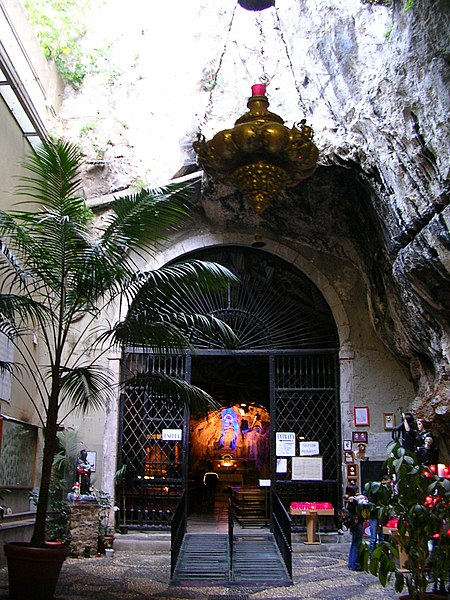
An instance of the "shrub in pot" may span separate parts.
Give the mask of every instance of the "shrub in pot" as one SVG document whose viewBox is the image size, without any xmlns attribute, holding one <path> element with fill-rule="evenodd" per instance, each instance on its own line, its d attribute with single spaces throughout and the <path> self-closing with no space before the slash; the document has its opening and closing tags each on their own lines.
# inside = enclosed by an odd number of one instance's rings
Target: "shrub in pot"
<svg viewBox="0 0 450 600">
<path fill-rule="evenodd" d="M 92 230 L 92 213 L 80 195 L 81 184 L 79 174 L 83 156 L 75 144 L 58 141 L 47 141 L 32 151 L 18 190 L 28 200 L 16 211 L 0 211 L 0 275 L 3 284 L 0 296 L 0 329 L 15 347 L 17 363 L 0 365 L 10 370 L 34 407 L 43 427 L 43 452 L 35 524 L 30 544 L 33 555 L 46 551 L 45 542 L 53 459 L 58 446 L 57 433 L 65 417 L 72 412 L 99 408 L 113 391 L 108 371 L 102 367 L 101 356 L 113 344 L 145 342 L 162 351 L 172 349 L 181 353 L 189 344 L 189 329 L 195 327 L 222 340 L 224 345 L 235 343 L 231 329 L 214 317 L 167 309 L 167 299 L 178 293 L 181 298 L 202 292 L 222 290 L 237 280 L 228 270 L 214 263 L 188 261 L 145 272 L 139 270 L 137 260 L 145 264 L 151 251 L 156 251 L 168 230 L 173 229 L 188 212 L 186 206 L 190 184 L 172 185 L 156 192 L 145 191 L 115 199 L 109 206 L 110 216 L 105 218 L 101 229 Z M 112 303 L 122 299 L 132 304 L 136 296 L 147 306 L 145 314 L 114 325 L 107 332 L 101 314 Z M 15 590 L 10 569 L 10 597 L 31 600 L 35 598 L 52 598 L 54 588 L 34 579 L 28 592 Z M 165 386 L 173 383 L 180 401 L 210 402 L 211 398 L 201 390 L 165 377 Z M 28 370 L 37 389 L 28 389 L 22 384 L 24 368 Z M 38 339 L 39 356 L 29 350 L 26 342 L 34 334 Z M 9 566 L 16 550 L 8 543 L 5 548 Z M 17 569 L 22 581 L 27 571 L 23 565 Z M 77 327 L 76 335 L 72 335 L 75 323 Z M 104 324 L 102 336 L 97 332 Z M 99 351 L 99 336 L 103 345 Z M 45 577 L 46 568 L 40 568 Z"/>
<path fill-rule="evenodd" d="M 396 592 L 402 592 L 406 587 L 409 599 L 416 600 L 429 597 L 427 589 L 437 587 L 441 580 L 447 579 L 450 569 L 450 480 L 438 476 L 428 468 L 418 463 L 416 456 L 406 451 L 399 443 L 393 442 L 387 447 L 391 455 L 386 462 L 386 467 L 395 480 L 394 493 L 383 496 L 377 507 L 379 524 L 384 525 L 393 517 L 399 520 L 394 540 L 381 542 L 369 557 L 369 548 L 363 544 L 361 548 L 361 557 L 365 570 L 378 577 L 383 586 L 394 578 Z M 407 556 L 405 568 L 400 568 L 398 560 L 400 547 Z M 367 488 L 380 485 L 376 482 L 371 482 Z"/>
</svg>

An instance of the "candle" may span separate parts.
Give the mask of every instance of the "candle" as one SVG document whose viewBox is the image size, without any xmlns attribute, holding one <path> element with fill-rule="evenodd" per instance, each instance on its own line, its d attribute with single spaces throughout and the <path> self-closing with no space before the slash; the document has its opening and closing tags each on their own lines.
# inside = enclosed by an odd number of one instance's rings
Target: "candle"
<svg viewBox="0 0 450 600">
<path fill-rule="evenodd" d="M 440 463 L 439 465 L 438 463 L 438 476 L 440 477 L 444 477 L 444 472 L 445 464 Z"/>
<path fill-rule="evenodd" d="M 265 95 L 266 90 L 266 86 L 263 84 L 256 84 L 252 86 L 252 95 Z"/>
</svg>

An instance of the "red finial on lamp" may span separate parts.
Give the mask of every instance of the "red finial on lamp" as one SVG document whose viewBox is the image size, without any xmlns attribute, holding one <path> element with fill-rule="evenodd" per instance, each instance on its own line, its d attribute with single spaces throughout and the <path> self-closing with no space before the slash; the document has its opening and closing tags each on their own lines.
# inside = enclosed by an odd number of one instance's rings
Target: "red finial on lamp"
<svg viewBox="0 0 450 600">
<path fill-rule="evenodd" d="M 258 95 L 265 95 L 266 91 L 266 86 L 263 84 L 254 84 L 251 89 L 252 89 L 252 94 L 253 96 Z"/>
</svg>

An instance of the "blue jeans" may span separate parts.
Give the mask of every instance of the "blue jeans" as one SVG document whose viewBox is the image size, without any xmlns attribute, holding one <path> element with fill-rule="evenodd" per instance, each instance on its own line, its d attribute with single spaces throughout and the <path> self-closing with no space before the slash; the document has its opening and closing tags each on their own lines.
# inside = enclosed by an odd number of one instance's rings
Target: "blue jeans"
<svg viewBox="0 0 450 600">
<path fill-rule="evenodd" d="M 348 563 L 348 568 L 351 570 L 360 570 L 360 565 L 358 559 L 358 547 L 363 538 L 363 523 L 361 522 L 351 529 L 351 544 L 349 552 Z"/>
<path fill-rule="evenodd" d="M 378 522 L 377 518 L 373 517 L 370 517 L 369 521 L 370 531 L 370 539 L 369 546 L 370 556 L 372 556 L 372 554 L 377 544 L 378 540 Z"/>
</svg>

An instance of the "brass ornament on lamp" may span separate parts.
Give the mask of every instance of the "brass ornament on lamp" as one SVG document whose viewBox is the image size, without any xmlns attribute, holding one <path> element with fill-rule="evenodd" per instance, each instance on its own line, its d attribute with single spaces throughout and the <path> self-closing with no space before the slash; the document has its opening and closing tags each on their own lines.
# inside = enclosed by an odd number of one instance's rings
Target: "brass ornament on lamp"
<svg viewBox="0 0 450 600">
<path fill-rule="evenodd" d="M 233 128 L 218 132 L 210 141 L 206 141 L 203 135 L 199 135 L 193 146 L 198 158 L 198 163 L 211 178 L 236 188 L 241 192 L 256 214 L 260 214 L 268 205 L 272 198 L 283 189 L 292 187 L 311 176 L 315 170 L 318 158 L 318 150 L 312 141 L 313 131 L 304 120 L 290 129 L 285 126 L 282 118 L 268 110 L 269 103 L 265 93 L 265 84 L 252 85 L 252 94 L 247 103 L 248 111 L 236 121 Z"/>
</svg>

